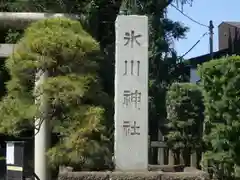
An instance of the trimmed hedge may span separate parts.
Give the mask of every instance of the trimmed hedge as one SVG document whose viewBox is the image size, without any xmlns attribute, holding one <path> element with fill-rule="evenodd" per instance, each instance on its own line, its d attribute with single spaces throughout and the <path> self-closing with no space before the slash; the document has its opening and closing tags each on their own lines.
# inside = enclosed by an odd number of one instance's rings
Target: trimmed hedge
<svg viewBox="0 0 240 180">
<path fill-rule="evenodd" d="M 240 56 L 232 56 L 204 63 L 203 65 L 199 67 L 199 72 L 201 80 L 201 86 L 203 87 L 203 91 L 205 102 L 205 125 L 204 140 L 206 144 L 207 151 L 204 156 L 203 164 L 218 178 L 225 179 L 236 177 L 236 171 L 238 171 L 240 163 L 240 115 Z"/>
<path fill-rule="evenodd" d="M 68 172 L 59 174 L 58 180 L 209 180 L 207 173 L 200 171 L 197 171 L 193 172 L 189 172 L 173 173 L 153 172 Z"/>
<path fill-rule="evenodd" d="M 168 91 L 166 100 L 167 110 L 167 116 L 168 122 L 167 127 L 169 130 L 167 134 L 167 142 L 169 146 L 173 151 L 177 152 L 182 151 L 185 157 L 184 159 L 187 160 L 189 155 L 191 151 L 196 150 L 201 148 L 202 140 L 202 132 L 203 118 L 204 120 L 203 113 L 203 100 L 202 93 L 198 85 L 189 83 L 173 83 Z M 186 160 L 184 164 L 187 164 Z"/>
</svg>

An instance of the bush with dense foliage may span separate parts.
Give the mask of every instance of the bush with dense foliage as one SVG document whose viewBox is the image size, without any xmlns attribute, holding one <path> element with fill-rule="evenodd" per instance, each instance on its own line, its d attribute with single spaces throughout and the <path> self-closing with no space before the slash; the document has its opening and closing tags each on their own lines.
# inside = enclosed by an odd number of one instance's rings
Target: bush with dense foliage
<svg viewBox="0 0 240 180">
<path fill-rule="evenodd" d="M 173 83 L 169 89 L 167 93 L 166 106 L 167 104 L 167 115 L 168 121 L 167 125 L 168 131 L 166 138 L 167 138 L 167 142 L 170 148 L 176 153 L 182 152 L 184 157 L 185 162 L 187 165 L 187 156 L 194 150 L 201 149 L 202 139 L 202 135 L 203 113 L 203 100 L 202 93 L 198 85 L 189 83 Z"/>
<path fill-rule="evenodd" d="M 36 73 L 40 71 L 47 71 L 49 76 L 40 88 L 43 91 L 37 91 L 45 94 L 49 108 L 47 117 L 53 126 L 52 131 L 58 135 L 58 141 L 49 151 L 49 158 L 53 165 L 68 165 L 77 166 L 80 168 L 88 166 L 93 168 L 92 164 L 103 167 L 108 163 L 106 157 L 111 157 L 108 151 L 105 135 L 105 114 L 104 105 L 106 105 L 108 97 L 102 90 L 98 76 L 99 52 L 99 45 L 88 33 L 84 31 L 81 25 L 78 21 L 74 21 L 64 18 L 51 18 L 34 23 L 25 30 L 23 37 L 18 43 L 11 57 L 6 60 L 6 66 L 12 79 L 7 83 L 7 94 L 0 103 L 0 112 L 1 116 L 0 123 L 0 132 L 20 137 L 28 130 L 34 126 L 34 118 L 41 116 L 38 106 L 35 101 L 37 95 L 34 90 L 35 78 Z"/>
<path fill-rule="evenodd" d="M 201 85 L 203 88 L 205 103 L 205 126 L 204 139 L 206 143 L 207 150 L 204 156 L 203 165 L 208 165 L 209 170 L 219 179 L 232 179 L 238 172 L 240 161 L 240 122 L 240 56 L 232 56 L 204 63 L 199 69 L 199 73 L 201 78 Z"/>
</svg>

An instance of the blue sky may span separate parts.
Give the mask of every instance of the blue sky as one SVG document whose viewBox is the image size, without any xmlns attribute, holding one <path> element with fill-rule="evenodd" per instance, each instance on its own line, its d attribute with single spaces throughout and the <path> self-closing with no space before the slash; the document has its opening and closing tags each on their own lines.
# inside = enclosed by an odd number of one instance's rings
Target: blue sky
<svg viewBox="0 0 240 180">
<path fill-rule="evenodd" d="M 209 20 L 213 20 L 214 27 L 214 51 L 218 50 L 218 25 L 223 21 L 240 21 L 240 0 L 194 0 L 192 7 L 184 6 L 184 13 L 203 24 L 209 25 Z M 191 48 L 193 44 L 197 42 L 204 33 L 208 31 L 208 28 L 200 26 L 182 15 L 181 13 L 174 9 L 171 6 L 168 10 L 168 17 L 175 21 L 179 21 L 183 23 L 190 28 L 189 32 L 186 34 L 186 38 L 175 42 L 175 47 L 179 56 L 183 54 Z M 208 35 L 202 38 L 200 43 L 190 52 L 184 58 L 188 58 L 208 53 L 209 51 L 209 37 Z"/>
</svg>

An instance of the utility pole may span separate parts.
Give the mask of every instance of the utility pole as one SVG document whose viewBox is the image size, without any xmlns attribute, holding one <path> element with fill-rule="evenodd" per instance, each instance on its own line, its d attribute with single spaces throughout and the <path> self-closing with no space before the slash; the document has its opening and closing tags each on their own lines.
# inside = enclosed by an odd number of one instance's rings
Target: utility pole
<svg viewBox="0 0 240 180">
<path fill-rule="evenodd" d="M 210 52 L 209 53 L 212 61 L 213 57 L 213 28 L 214 28 L 212 20 L 210 20 L 209 23 L 209 48 Z M 207 171 L 208 162 L 204 161 L 206 162 L 203 161 L 202 167 L 203 170 L 206 171 Z M 203 126 L 203 134 L 205 133 L 206 125 L 204 121 Z M 204 156 L 204 152 L 202 152 L 202 161 Z"/>
<path fill-rule="evenodd" d="M 210 20 L 209 23 L 209 38 L 210 52 L 210 56 L 212 60 L 213 58 L 213 28 L 214 28 L 212 20 Z"/>
</svg>

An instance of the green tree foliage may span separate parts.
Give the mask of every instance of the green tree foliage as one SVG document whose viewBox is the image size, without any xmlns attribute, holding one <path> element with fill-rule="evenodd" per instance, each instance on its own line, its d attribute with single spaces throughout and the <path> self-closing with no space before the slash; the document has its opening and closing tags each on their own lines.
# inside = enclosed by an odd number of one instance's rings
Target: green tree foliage
<svg viewBox="0 0 240 180">
<path fill-rule="evenodd" d="M 149 18 L 149 114 L 150 112 L 149 121 L 149 131 L 151 136 L 151 140 L 158 140 L 158 133 L 159 127 L 164 135 L 165 131 L 164 125 L 167 121 L 166 120 L 166 92 L 170 85 L 174 82 L 179 82 L 188 81 L 188 79 L 186 67 L 177 56 L 176 52 L 171 46 L 173 41 L 184 37 L 188 29 L 183 24 L 179 22 L 175 22 L 169 19 L 165 16 L 167 12 L 166 8 L 175 1 L 172 0 L 168 1 L 147 1 L 139 0 L 138 14 L 147 14 Z M 153 152 L 152 163 L 157 163 L 157 150 Z"/>
<path fill-rule="evenodd" d="M 181 23 L 172 21 L 166 18 L 165 19 L 166 9 L 170 3 L 176 3 L 182 6 L 186 4 L 190 4 L 193 0 L 167 0 L 149 1 L 139 0 L 136 9 L 137 14 L 146 14 L 149 18 L 150 51 L 149 80 L 150 78 L 149 86 L 150 104 L 149 108 L 150 118 L 150 128 L 151 140 L 157 140 L 158 135 L 157 135 L 160 122 L 165 122 L 166 114 L 165 102 L 166 92 L 167 89 L 172 82 L 185 80 L 184 71 L 185 73 L 185 67 L 181 62 L 180 64 L 175 51 L 171 46 L 172 42 L 177 39 L 182 38 L 187 29 Z M 103 55 L 103 61 L 101 61 L 99 70 L 102 81 L 104 91 L 112 98 L 112 104 L 108 104 L 107 113 L 109 116 L 107 126 L 109 130 L 109 135 L 107 136 L 113 140 L 113 111 L 114 81 L 115 37 L 115 28 L 114 24 L 116 17 L 119 13 L 121 7 L 124 8 L 124 4 L 131 1 L 115 0 L 116 1 L 105 0 L 59 0 L 55 1 L 41 0 L 26 0 L 22 1 L 18 0 L 5 0 L 0 6 L 0 10 L 5 11 L 13 11 L 17 12 L 22 11 L 45 12 L 56 12 L 75 13 L 81 15 L 81 22 L 86 30 L 99 42 L 100 48 Z M 131 10 L 132 7 L 127 6 Z"/>
<path fill-rule="evenodd" d="M 200 89 L 197 85 L 189 83 L 173 83 L 167 93 L 166 103 L 168 124 L 167 125 L 168 130 L 167 137 L 167 142 L 170 148 L 176 153 L 181 151 L 185 156 L 184 160 L 187 165 L 187 156 L 192 152 L 190 151 L 195 151 L 201 148 L 202 140 L 203 111 L 203 100 L 202 93 Z"/>
<path fill-rule="evenodd" d="M 240 56 L 232 56 L 204 63 L 199 69 L 201 80 L 201 84 L 204 90 L 205 106 L 205 126 L 204 139 L 206 144 L 207 150 L 204 157 L 204 165 L 208 164 L 209 168 L 215 175 L 219 179 L 231 179 L 234 175 L 234 169 L 238 171 L 240 163 L 240 152 L 239 154 L 240 143 L 239 139 L 240 135 L 240 102 L 239 100 L 240 96 L 239 92 L 240 86 Z"/>
<path fill-rule="evenodd" d="M 63 18 L 52 18 L 34 23 L 28 28 L 25 31 L 22 39 L 18 42 L 17 47 L 11 57 L 6 60 L 6 66 L 11 76 L 11 80 L 7 84 L 7 89 L 8 93 L 3 99 L 0 105 L 0 111 L 1 115 L 0 124 L 0 131 L 9 135 L 20 136 L 27 130 L 33 126 L 35 117 L 41 116 L 41 112 L 39 112 L 39 105 L 34 102 L 39 95 L 34 92 L 35 76 L 38 71 L 46 71 L 50 74 L 46 81 L 40 88 L 40 92 L 46 96 L 47 101 L 49 108 L 47 117 L 53 126 L 52 131 L 58 134 L 59 140 L 49 152 L 49 156 L 53 165 L 63 164 L 83 167 L 90 166 L 93 168 L 92 161 L 96 164 L 102 163 L 102 168 L 104 168 L 104 163 L 108 163 L 105 158 L 108 152 L 105 135 L 105 114 L 103 106 L 106 104 L 108 97 L 102 90 L 97 72 L 99 67 L 99 44 L 84 30 L 79 22 L 70 20 Z"/>
</svg>

